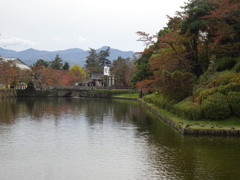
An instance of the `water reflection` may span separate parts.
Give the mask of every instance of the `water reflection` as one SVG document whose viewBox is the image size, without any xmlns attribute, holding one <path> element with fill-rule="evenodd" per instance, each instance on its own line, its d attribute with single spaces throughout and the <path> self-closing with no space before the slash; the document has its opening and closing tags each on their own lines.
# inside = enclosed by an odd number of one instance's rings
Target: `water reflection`
<svg viewBox="0 0 240 180">
<path fill-rule="evenodd" d="M 144 179 L 148 180 L 161 179 L 182 179 L 186 180 L 199 179 L 239 179 L 240 173 L 238 166 L 240 162 L 240 143 L 238 138 L 182 136 L 166 124 L 153 117 L 150 113 L 142 109 L 137 102 L 120 100 L 46 98 L 40 99 L 28 98 L 26 99 L 16 99 L 0 100 L 0 179 L 101 179 L 134 179 L 140 180 Z"/>
</svg>

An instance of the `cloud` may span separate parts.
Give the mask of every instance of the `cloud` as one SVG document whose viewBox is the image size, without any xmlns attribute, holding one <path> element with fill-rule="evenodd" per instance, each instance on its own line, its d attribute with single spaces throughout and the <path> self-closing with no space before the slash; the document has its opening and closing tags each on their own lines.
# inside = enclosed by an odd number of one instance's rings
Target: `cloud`
<svg viewBox="0 0 240 180">
<path fill-rule="evenodd" d="M 83 37 L 79 36 L 78 38 L 79 42 L 80 40 L 81 42 L 87 40 Z"/>
<path fill-rule="evenodd" d="M 62 37 L 51 37 L 51 40 L 58 41 L 62 40 Z"/>
<path fill-rule="evenodd" d="M 28 40 L 15 37 L 11 37 L 9 38 L 0 40 L 0 44 L 1 43 L 5 45 L 19 45 L 28 46 L 32 46 L 36 45 L 36 43 L 32 41 Z"/>
</svg>

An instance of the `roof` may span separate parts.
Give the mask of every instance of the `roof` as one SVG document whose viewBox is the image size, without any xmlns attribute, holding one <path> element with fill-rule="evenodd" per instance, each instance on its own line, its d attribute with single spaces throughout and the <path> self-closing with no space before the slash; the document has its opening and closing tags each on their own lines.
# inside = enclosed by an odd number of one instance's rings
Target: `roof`
<svg viewBox="0 0 240 180">
<path fill-rule="evenodd" d="M 14 63 L 15 63 L 16 67 L 20 68 L 21 69 L 25 69 L 30 70 L 30 67 L 28 66 L 22 61 L 18 58 L 12 58 L 0 57 L 0 59 L 6 62 L 11 61 Z"/>
<path fill-rule="evenodd" d="M 92 79 L 101 80 L 102 78 L 102 74 L 98 73 L 92 73 L 91 78 Z"/>
</svg>

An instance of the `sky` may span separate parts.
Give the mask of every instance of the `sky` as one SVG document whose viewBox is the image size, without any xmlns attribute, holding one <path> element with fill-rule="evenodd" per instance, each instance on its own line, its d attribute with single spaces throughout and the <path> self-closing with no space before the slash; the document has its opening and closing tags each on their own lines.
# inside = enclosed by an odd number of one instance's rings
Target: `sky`
<svg viewBox="0 0 240 180">
<path fill-rule="evenodd" d="M 137 52 L 145 50 L 144 44 L 136 40 L 140 38 L 135 32 L 142 31 L 154 35 L 168 23 L 167 15 L 174 16 L 176 11 L 182 11 L 180 7 L 188 0 L 0 0 L 1 4 L 0 17 L 0 47 L 7 49 L 19 51 L 25 50 L 29 48 L 52 51 L 69 49 L 70 48 L 79 48 L 85 50 L 90 48 L 97 49 L 103 46 L 110 46 L 110 48 L 117 49 L 124 51 L 133 51 Z"/>
</svg>

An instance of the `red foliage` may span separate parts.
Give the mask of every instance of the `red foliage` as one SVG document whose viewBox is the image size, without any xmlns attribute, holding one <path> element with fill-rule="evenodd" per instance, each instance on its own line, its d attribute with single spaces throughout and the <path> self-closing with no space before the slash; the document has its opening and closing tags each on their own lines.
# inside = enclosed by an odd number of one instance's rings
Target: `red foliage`
<svg viewBox="0 0 240 180">
<path fill-rule="evenodd" d="M 138 89 L 140 89 L 145 93 L 149 92 L 153 92 L 154 89 L 153 84 L 153 80 L 143 80 L 145 81 L 137 82 L 136 85 Z"/>
<path fill-rule="evenodd" d="M 69 85 L 73 85 L 77 82 L 79 81 L 79 77 L 73 74 L 68 74 L 66 70 L 58 70 L 50 68 L 38 67 L 34 67 L 34 73 L 39 73 L 43 76 L 42 77 L 41 81 L 43 85 L 53 86 L 58 85 L 66 86 Z"/>
<path fill-rule="evenodd" d="M 235 42 L 236 36 L 239 36 L 239 32 L 234 28 L 235 25 L 240 23 L 240 16 L 239 18 L 240 10 L 240 1 L 238 0 L 220 0 L 222 1 L 211 0 L 210 3 L 213 9 L 210 13 L 210 14 L 204 17 L 209 20 L 210 20 L 210 28 L 213 29 L 214 36 L 212 45 L 212 49 L 217 48 L 217 52 L 221 52 L 228 51 L 230 52 L 230 54 L 234 53 L 234 49 L 233 48 L 237 46 L 232 42 Z M 240 49 L 236 49 L 237 52 Z"/>
</svg>

